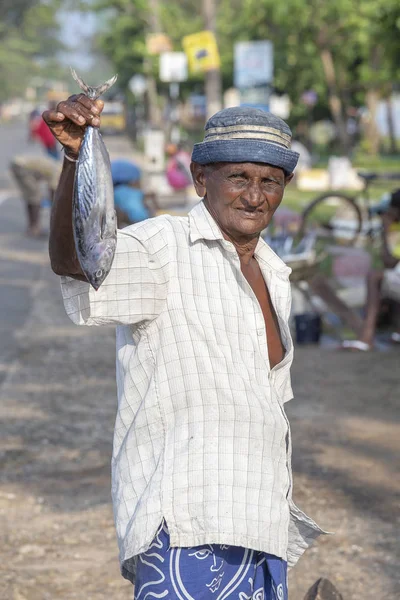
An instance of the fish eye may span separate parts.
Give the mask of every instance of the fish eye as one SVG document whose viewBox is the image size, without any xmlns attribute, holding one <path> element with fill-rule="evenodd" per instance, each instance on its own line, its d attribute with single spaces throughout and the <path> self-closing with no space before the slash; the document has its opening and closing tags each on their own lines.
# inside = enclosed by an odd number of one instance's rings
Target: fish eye
<svg viewBox="0 0 400 600">
<path fill-rule="evenodd" d="M 101 278 L 102 274 L 103 276 L 103 271 L 104 270 L 100 269 L 95 272 L 95 276 L 97 279 Z"/>
</svg>

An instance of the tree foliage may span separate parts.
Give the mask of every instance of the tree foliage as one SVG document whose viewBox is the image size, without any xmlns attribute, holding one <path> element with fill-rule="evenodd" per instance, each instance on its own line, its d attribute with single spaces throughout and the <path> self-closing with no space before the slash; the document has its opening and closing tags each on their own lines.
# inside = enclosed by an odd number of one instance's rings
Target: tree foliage
<svg viewBox="0 0 400 600">
<path fill-rule="evenodd" d="M 2 83 L 0 90 L 0 102 L 12 97 L 23 93 L 32 76 L 40 74 L 42 68 L 41 61 L 46 57 L 52 57 L 56 51 L 62 47 L 58 39 L 59 26 L 56 19 L 56 15 L 59 4 L 57 0 L 50 2 L 43 2 L 39 0 L 3 0 L 0 4 L 0 79 Z"/>
<path fill-rule="evenodd" d="M 120 87 L 125 88 L 133 74 L 143 71 L 143 58 L 145 54 L 145 33 L 149 26 L 148 21 L 149 17 L 146 0 L 96 0 L 90 6 L 102 15 L 100 30 L 95 41 L 95 49 L 101 51 L 111 63 L 118 74 L 118 82 Z"/>
<path fill-rule="evenodd" d="M 226 86 L 232 85 L 233 61 L 233 46 L 236 41 L 269 39 L 274 42 L 275 54 L 275 84 L 277 88 L 287 91 L 295 101 L 305 89 L 313 88 L 322 95 L 326 92 L 326 83 L 320 59 L 321 48 L 328 47 L 332 51 L 342 87 L 354 89 L 358 83 L 366 82 L 370 55 L 373 47 L 384 44 L 385 57 L 392 67 L 398 63 L 400 47 L 398 40 L 400 24 L 400 6 L 397 0 L 336 0 L 335 4 L 322 0 L 288 0 L 279 4 L 274 0 L 218 0 L 217 19 L 218 41 L 222 59 L 222 69 Z M 96 10 L 106 9 L 110 13 L 106 30 L 100 37 L 101 47 L 115 63 L 119 70 L 126 68 L 128 62 L 130 71 L 143 69 L 143 59 L 146 55 L 145 36 L 150 29 L 150 9 L 147 0 L 100 0 L 96 5 Z M 195 0 L 160 0 L 160 18 L 163 31 L 171 37 L 176 50 L 180 50 L 183 36 L 200 30 L 204 25 L 199 3 Z M 392 77 L 398 67 L 390 72 Z"/>
<path fill-rule="evenodd" d="M 274 85 L 278 91 L 288 93 L 294 106 L 293 117 L 297 119 L 305 116 L 308 108 L 300 101 L 304 91 L 312 89 L 318 94 L 318 105 L 314 110 L 321 116 L 332 115 L 345 140 L 344 124 L 348 108 L 368 102 L 368 94 L 371 89 L 377 90 L 380 98 L 392 90 L 392 83 L 398 79 L 400 60 L 400 5 L 398 0 L 337 0 L 331 3 L 324 0 L 287 0 L 281 3 L 274 0 L 217 0 L 217 27 L 218 43 L 222 61 L 222 74 L 225 89 L 233 85 L 233 55 L 235 42 L 242 40 L 271 40 L 274 44 Z M 153 74 L 157 77 L 157 60 L 146 55 L 145 36 L 154 26 L 153 4 L 146 0 L 97 0 L 96 10 L 106 10 L 105 26 L 97 43 L 119 72 L 121 85 L 126 85 L 132 75 L 152 67 Z M 158 0 L 160 29 L 169 35 L 173 42 L 175 50 L 181 50 L 182 36 L 201 30 L 204 26 L 202 7 L 196 0 Z M 192 86 L 202 80 L 197 77 L 189 82 Z"/>
</svg>

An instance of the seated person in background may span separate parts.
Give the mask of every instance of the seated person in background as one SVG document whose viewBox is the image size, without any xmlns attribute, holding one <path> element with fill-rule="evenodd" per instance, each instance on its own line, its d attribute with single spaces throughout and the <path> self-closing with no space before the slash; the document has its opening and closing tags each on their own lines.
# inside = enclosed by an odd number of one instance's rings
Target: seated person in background
<svg viewBox="0 0 400 600">
<path fill-rule="evenodd" d="M 166 168 L 166 177 L 169 184 L 175 191 L 185 191 L 188 186 L 192 184 L 192 178 L 190 170 L 191 156 L 182 146 L 170 143 L 166 147 L 166 153 L 168 157 Z"/>
<path fill-rule="evenodd" d="M 43 236 L 40 223 L 41 213 L 41 206 L 43 198 L 43 183 L 47 185 L 50 201 L 53 200 L 54 193 L 57 187 L 61 170 L 61 163 L 53 158 L 34 155 L 18 155 L 11 160 L 10 165 L 10 169 L 14 177 L 22 195 L 23 200 L 25 204 L 28 223 L 27 234 L 31 237 L 39 237 Z"/>
<path fill-rule="evenodd" d="M 118 226 L 128 225 L 142 221 L 154 215 L 157 207 L 153 196 L 149 195 L 145 196 L 144 192 L 141 189 L 141 172 L 138 166 L 132 162 L 127 160 L 115 160 L 111 162 L 111 168 L 114 191 L 114 202 L 117 215 Z M 153 206 L 150 208 L 146 202 L 151 199 Z"/>
<path fill-rule="evenodd" d="M 370 271 L 367 277 L 367 298 L 366 315 L 359 340 L 348 340 L 343 342 L 343 348 L 365 351 L 372 349 L 382 299 L 393 300 L 400 303 L 400 188 L 392 193 L 389 207 L 382 217 L 382 255 L 383 269 Z M 400 342 L 400 332 L 394 332 L 391 337 L 393 342 Z"/>
</svg>

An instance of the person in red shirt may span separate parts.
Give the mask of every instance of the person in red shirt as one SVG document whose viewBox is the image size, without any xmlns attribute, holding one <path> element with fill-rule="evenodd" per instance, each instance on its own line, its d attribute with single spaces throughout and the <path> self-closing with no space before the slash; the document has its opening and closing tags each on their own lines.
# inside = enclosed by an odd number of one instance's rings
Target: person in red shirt
<svg viewBox="0 0 400 600">
<path fill-rule="evenodd" d="M 31 140 L 36 139 L 42 144 L 45 149 L 47 154 L 52 157 L 58 159 L 59 155 L 57 145 L 57 143 L 48 126 L 38 111 L 34 110 L 30 115 L 29 130 L 29 139 Z M 52 107 L 48 107 L 51 111 Z"/>
</svg>

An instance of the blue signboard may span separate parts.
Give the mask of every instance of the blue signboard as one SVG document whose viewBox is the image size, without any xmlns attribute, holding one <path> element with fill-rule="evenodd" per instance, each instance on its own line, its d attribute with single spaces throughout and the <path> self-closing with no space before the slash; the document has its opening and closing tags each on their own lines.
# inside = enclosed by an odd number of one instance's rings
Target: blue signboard
<svg viewBox="0 0 400 600">
<path fill-rule="evenodd" d="M 253 42 L 239 42 L 235 44 L 234 53 L 234 86 L 240 89 L 271 84 L 273 79 L 273 44 L 269 41 L 255 41 Z"/>
</svg>

